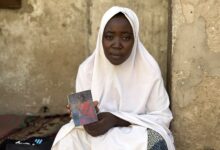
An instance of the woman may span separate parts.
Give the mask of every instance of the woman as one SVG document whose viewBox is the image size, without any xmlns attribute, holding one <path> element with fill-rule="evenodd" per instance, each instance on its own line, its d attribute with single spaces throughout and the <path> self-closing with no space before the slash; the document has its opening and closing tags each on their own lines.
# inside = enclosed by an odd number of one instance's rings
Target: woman
<svg viewBox="0 0 220 150">
<path fill-rule="evenodd" d="M 80 65 L 76 81 L 76 92 L 91 89 L 94 100 L 98 100 L 98 106 L 99 110 L 98 117 L 98 121 L 84 126 L 76 127 L 72 121 L 61 128 L 54 142 L 52 149 L 56 150 L 60 149 L 65 150 L 69 149 L 76 150 L 88 150 L 92 149 L 97 150 L 116 150 L 120 149 L 127 150 L 142 150 L 153 149 L 174 150 L 173 139 L 168 127 L 172 118 L 172 114 L 169 108 L 169 99 L 166 92 L 158 65 L 151 55 L 147 51 L 142 44 L 139 38 L 139 22 L 135 13 L 131 10 L 127 8 L 117 7 L 113 7 L 104 14 L 102 19 L 98 36 L 96 48 L 93 54 L 89 57 Z"/>
</svg>

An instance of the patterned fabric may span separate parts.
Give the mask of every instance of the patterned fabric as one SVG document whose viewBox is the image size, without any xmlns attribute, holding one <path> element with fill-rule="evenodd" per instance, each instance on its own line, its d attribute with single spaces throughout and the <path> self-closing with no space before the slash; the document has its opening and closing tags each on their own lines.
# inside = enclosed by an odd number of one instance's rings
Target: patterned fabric
<svg viewBox="0 0 220 150">
<path fill-rule="evenodd" d="M 168 150 L 167 145 L 165 141 L 161 135 L 155 131 L 151 129 L 147 129 L 148 131 L 148 146 L 147 150 Z"/>
</svg>

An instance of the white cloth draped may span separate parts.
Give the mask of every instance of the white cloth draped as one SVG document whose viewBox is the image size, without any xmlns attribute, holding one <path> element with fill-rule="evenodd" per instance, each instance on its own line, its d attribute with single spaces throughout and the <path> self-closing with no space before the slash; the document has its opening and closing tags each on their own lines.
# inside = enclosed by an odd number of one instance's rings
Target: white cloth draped
<svg viewBox="0 0 220 150">
<path fill-rule="evenodd" d="M 93 54 L 80 65 L 76 81 L 76 92 L 91 89 L 94 100 L 98 100 L 100 112 L 109 112 L 125 120 L 129 121 L 132 125 L 128 127 L 116 127 L 111 129 L 104 135 L 96 137 L 92 137 L 86 133 L 82 127 L 75 127 L 72 121 L 62 127 L 55 139 L 52 149 L 55 150 L 82 150 L 109 150 L 147 150 L 147 128 L 151 128 L 160 134 L 165 140 L 169 150 L 174 150 L 173 138 L 169 128 L 170 121 L 172 120 L 172 114 L 169 108 L 169 99 L 166 91 L 164 87 L 163 80 L 157 63 L 144 47 L 139 39 L 139 22 L 135 13 L 129 9 L 115 6 L 108 10 L 104 15 L 102 19 L 98 36 L 96 48 Z M 132 27 L 135 40 L 131 55 L 129 57 L 123 64 L 115 66 L 111 64 L 105 57 L 102 43 L 102 39 L 104 28 L 109 20 L 116 14 L 120 12 L 123 13 L 129 21 Z"/>
</svg>

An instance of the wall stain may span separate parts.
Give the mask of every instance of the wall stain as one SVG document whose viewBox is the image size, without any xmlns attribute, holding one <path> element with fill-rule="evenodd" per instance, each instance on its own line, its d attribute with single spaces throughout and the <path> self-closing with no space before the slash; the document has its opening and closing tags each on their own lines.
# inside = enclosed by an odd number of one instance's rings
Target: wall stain
<svg viewBox="0 0 220 150">
<path fill-rule="evenodd" d="M 33 6 L 29 3 L 31 2 L 28 2 L 28 0 L 22 0 L 22 7 L 19 11 L 20 14 L 25 14 L 25 13 L 29 14 L 33 12 L 34 10 Z"/>
</svg>

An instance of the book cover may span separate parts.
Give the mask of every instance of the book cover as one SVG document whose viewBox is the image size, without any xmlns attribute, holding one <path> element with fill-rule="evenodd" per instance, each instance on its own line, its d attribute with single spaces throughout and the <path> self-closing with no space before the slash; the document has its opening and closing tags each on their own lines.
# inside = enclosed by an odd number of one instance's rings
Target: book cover
<svg viewBox="0 0 220 150">
<path fill-rule="evenodd" d="M 86 90 L 88 91 L 84 91 L 76 93 L 75 93 L 68 95 L 68 100 L 70 105 L 71 113 L 73 120 L 75 124 L 75 126 L 78 126 L 88 124 L 94 122 L 98 120 L 97 117 L 96 111 L 93 103 L 92 98 L 91 90 Z"/>
</svg>

